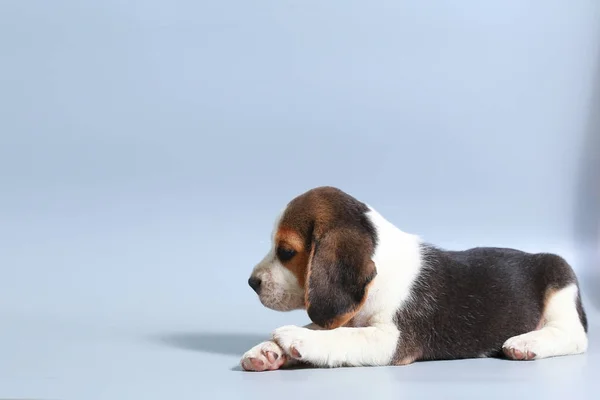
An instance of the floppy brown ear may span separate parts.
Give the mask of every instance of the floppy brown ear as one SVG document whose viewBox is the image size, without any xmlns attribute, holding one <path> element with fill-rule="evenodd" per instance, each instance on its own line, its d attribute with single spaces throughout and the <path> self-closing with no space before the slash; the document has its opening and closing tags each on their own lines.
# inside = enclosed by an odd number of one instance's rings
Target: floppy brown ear
<svg viewBox="0 0 600 400">
<path fill-rule="evenodd" d="M 314 241 L 308 266 L 306 282 L 306 302 L 308 315 L 314 323 L 324 328 L 331 329 L 344 325 L 356 314 L 366 299 L 368 286 L 377 273 L 371 257 L 374 245 L 369 237 L 353 229 L 336 228 L 327 232 L 320 238 Z"/>
</svg>

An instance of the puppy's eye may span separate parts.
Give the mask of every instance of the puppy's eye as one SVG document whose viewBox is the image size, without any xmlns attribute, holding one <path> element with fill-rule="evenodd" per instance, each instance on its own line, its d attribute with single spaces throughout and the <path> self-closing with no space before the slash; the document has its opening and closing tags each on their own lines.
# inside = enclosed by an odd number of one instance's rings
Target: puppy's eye
<svg viewBox="0 0 600 400">
<path fill-rule="evenodd" d="M 294 257 L 297 251 L 293 250 L 284 248 L 282 248 L 281 247 L 277 249 L 277 254 L 278 258 L 282 261 L 287 261 Z"/>
</svg>

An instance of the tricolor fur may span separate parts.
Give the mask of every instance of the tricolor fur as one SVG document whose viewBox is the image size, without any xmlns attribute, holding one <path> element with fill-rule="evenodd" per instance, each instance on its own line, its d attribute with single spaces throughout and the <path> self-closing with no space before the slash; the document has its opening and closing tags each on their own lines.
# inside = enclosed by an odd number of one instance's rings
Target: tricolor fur
<svg viewBox="0 0 600 400">
<path fill-rule="evenodd" d="M 272 340 L 257 345 L 244 355 L 241 363 L 246 370 L 259 371 L 277 369 L 299 361 L 319 367 L 406 365 L 416 361 L 501 356 L 519 361 L 582 353 L 587 350 L 587 320 L 581 301 L 577 277 L 565 260 L 554 254 L 533 254 L 506 248 L 476 248 L 463 251 L 446 251 L 421 241 L 419 237 L 400 230 L 371 207 L 336 188 L 320 186 L 293 199 L 277 218 L 272 237 L 272 248 L 252 272 L 249 282 L 264 306 L 279 311 L 305 309 L 313 323 L 306 327 L 286 326 L 274 330 Z"/>
</svg>

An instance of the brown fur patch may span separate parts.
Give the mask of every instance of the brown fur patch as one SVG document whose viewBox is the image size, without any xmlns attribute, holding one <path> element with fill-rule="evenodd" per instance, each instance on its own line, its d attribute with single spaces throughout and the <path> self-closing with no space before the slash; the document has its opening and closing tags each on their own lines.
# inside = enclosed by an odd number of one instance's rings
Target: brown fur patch
<svg viewBox="0 0 600 400">
<path fill-rule="evenodd" d="M 301 287 L 304 288 L 305 284 L 309 255 L 305 250 L 303 238 L 294 230 L 290 228 L 279 228 L 279 229 L 275 236 L 276 248 L 282 247 L 286 249 L 294 250 L 296 254 L 292 259 L 285 261 L 281 261 L 282 265 L 291 271 L 296 277 Z"/>
<path fill-rule="evenodd" d="M 299 233 L 292 229 L 288 228 L 279 228 L 276 234 L 275 239 L 278 245 L 284 244 L 298 252 L 304 250 L 304 241 L 302 237 Z"/>
<path fill-rule="evenodd" d="M 309 267 L 313 259 L 314 255 L 314 243 L 311 247 L 311 248 L 307 262 L 306 270 L 305 275 L 305 282 L 307 282 L 310 280 L 311 270 Z M 304 299 L 305 305 L 305 309 L 309 309 L 310 306 L 309 291 L 305 284 L 304 286 L 305 290 L 305 295 Z"/>
<path fill-rule="evenodd" d="M 413 354 L 409 355 L 406 355 L 402 358 L 395 360 L 394 364 L 399 366 L 403 366 L 408 365 L 413 363 L 421 358 L 423 353 L 422 350 L 415 350 Z"/>
</svg>

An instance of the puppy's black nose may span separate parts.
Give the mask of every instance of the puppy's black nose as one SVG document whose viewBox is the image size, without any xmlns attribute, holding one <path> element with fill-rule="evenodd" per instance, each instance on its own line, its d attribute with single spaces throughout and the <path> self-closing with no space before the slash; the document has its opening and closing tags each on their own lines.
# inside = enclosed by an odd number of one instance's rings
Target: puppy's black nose
<svg viewBox="0 0 600 400">
<path fill-rule="evenodd" d="M 261 285 L 262 282 L 261 279 L 255 277 L 251 277 L 248 281 L 249 286 L 258 294 L 260 293 Z"/>
</svg>

